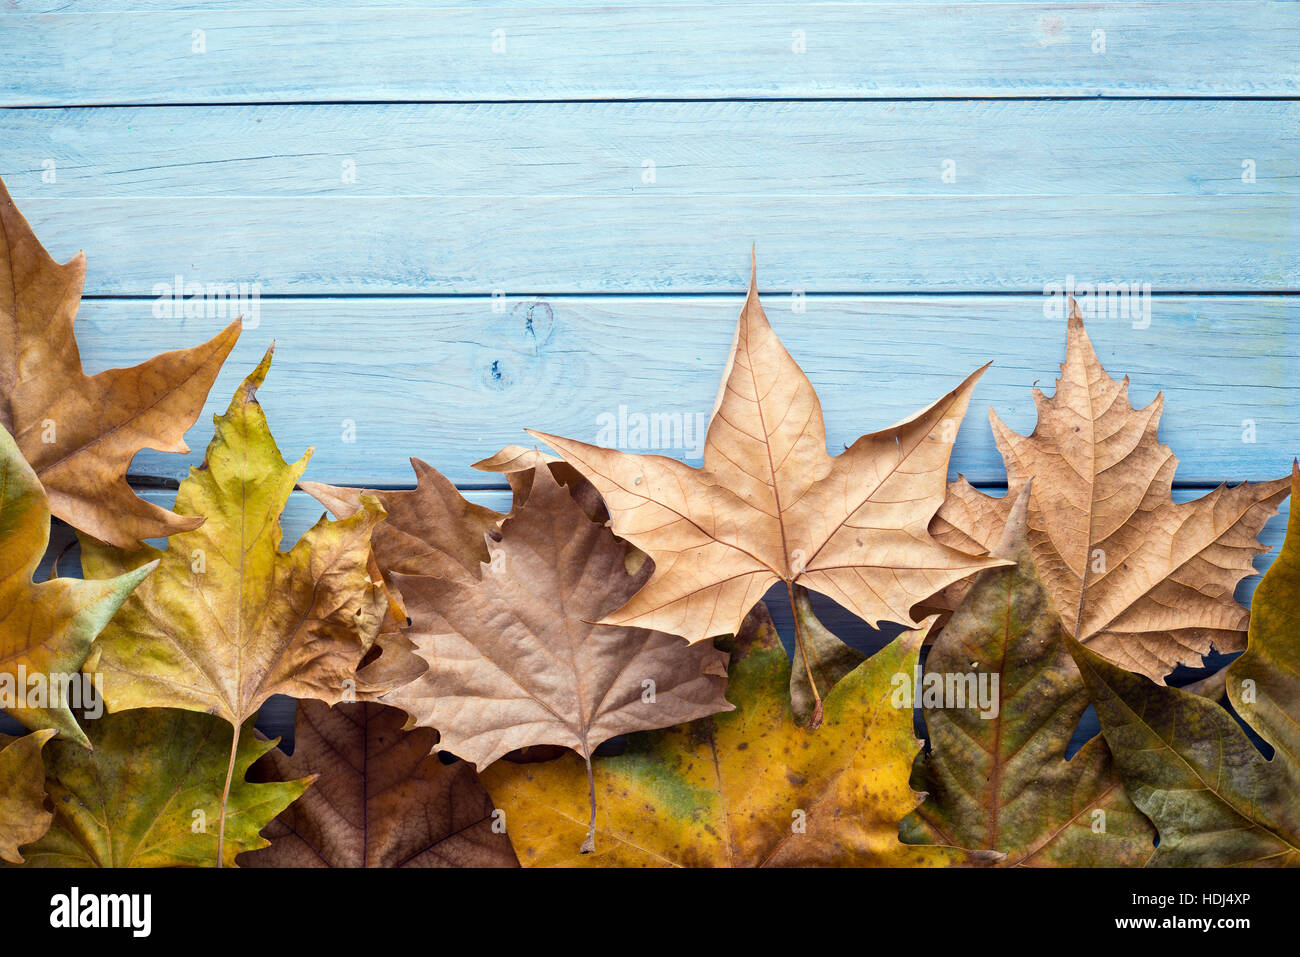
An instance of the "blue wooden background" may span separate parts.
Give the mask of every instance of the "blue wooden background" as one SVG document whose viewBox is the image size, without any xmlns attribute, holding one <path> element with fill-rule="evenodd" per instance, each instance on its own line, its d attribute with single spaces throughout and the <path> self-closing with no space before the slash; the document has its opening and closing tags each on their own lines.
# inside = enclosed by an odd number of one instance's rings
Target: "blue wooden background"
<svg viewBox="0 0 1300 957">
<path fill-rule="evenodd" d="M 262 399 L 287 457 L 316 446 L 309 478 L 350 485 L 409 486 L 409 454 L 433 462 L 478 501 L 503 507 L 504 484 L 468 466 L 535 427 L 594 441 L 602 413 L 709 411 L 756 245 L 769 317 L 822 396 L 832 449 L 907 415 L 992 358 L 954 452 L 953 469 L 991 489 L 1005 481 L 984 412 L 992 404 L 1012 427 L 1033 428 L 1032 384 L 1050 389 L 1064 350 L 1064 322 L 1043 317 L 1043 285 L 1066 280 L 1150 283 L 1151 324 L 1097 317 L 1088 328 L 1111 373 L 1130 375 L 1136 404 L 1167 394 L 1162 437 L 1180 457 L 1180 499 L 1220 482 L 1283 476 L 1300 446 L 1300 103 L 1300 6 L 1283 2 L 725 3 L 323 2 L 292 10 L 281 0 L 3 0 L 0 20 L 0 174 L 53 255 L 89 257 L 78 339 L 89 371 L 127 364 L 213 335 L 224 318 L 155 318 L 156 288 L 175 280 L 260 284 L 256 327 L 246 330 L 208 404 L 217 412 L 272 338 L 279 347 Z M 168 486 L 200 459 L 211 432 L 207 414 L 190 433 L 191 457 L 141 453 L 132 471 L 147 497 L 169 505 Z M 321 512 L 297 492 L 285 520 L 290 541 Z M 1265 540 L 1279 543 L 1285 517 L 1271 521 Z"/>
</svg>

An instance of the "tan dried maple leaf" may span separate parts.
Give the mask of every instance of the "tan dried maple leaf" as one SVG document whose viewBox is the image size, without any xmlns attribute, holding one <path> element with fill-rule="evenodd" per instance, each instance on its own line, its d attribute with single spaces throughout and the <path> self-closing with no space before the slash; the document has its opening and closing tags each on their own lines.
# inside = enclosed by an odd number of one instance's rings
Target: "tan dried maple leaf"
<svg viewBox="0 0 1300 957">
<path fill-rule="evenodd" d="M 85 258 L 81 253 L 62 266 L 49 257 L 0 181 L 0 425 L 9 431 L 46 489 L 52 514 L 87 534 L 121 548 L 136 548 L 142 540 L 190 530 L 202 523 L 202 516 L 180 516 L 138 498 L 127 482 L 126 471 L 134 455 L 144 447 L 166 452 L 189 452 L 183 436 L 196 419 L 219 370 L 240 334 L 237 320 L 212 339 L 196 347 L 164 353 L 130 369 L 111 369 L 89 377 L 84 373 L 73 328 L 85 278 Z"/>
<path fill-rule="evenodd" d="M 913 606 L 951 583 L 1003 561 L 965 554 L 934 539 L 927 527 L 943 501 L 951 448 L 981 369 L 936 402 L 894 426 L 861 437 L 837 457 L 828 456 L 821 406 L 811 383 L 777 338 L 760 306 L 754 271 L 706 438 L 702 469 L 663 456 L 630 454 L 531 430 L 592 482 L 608 506 L 613 530 L 652 557 L 655 572 L 643 589 L 601 622 L 653 628 L 697 641 L 737 631 L 746 614 L 774 582 L 785 582 L 793 603 L 795 584 L 823 593 L 871 624 L 888 621 L 914 627 Z M 811 723 L 817 725 L 822 692 L 811 680 L 817 703 Z"/>
<path fill-rule="evenodd" d="M 0 860 L 12 863 L 24 863 L 20 847 L 40 839 L 49 829 L 53 816 L 46 808 L 45 774 L 41 748 L 57 733 L 54 729 L 46 729 L 12 739 L 0 734 Z"/>
<path fill-rule="evenodd" d="M 1107 375 L 1086 334 L 1077 304 L 1072 303 L 1068 325 L 1066 358 L 1052 399 L 1034 389 L 1039 419 L 1031 436 L 1016 434 L 990 409 L 993 431 L 1007 470 L 1009 493 L 1001 499 L 978 491 L 962 478 L 953 483 L 931 529 L 935 536 L 959 548 L 992 547 L 1023 482 L 1033 479 L 1028 515 L 1030 550 L 1069 635 L 1117 664 L 1161 683 L 1178 663 L 1196 664 L 1213 648 L 1227 652 L 1244 649 L 1248 612 L 1233 598 L 1237 582 L 1254 572 L 1253 557 L 1267 550 L 1256 537 L 1288 492 L 1288 479 L 1219 487 L 1193 502 L 1174 503 L 1171 490 L 1178 459 L 1156 438 L 1163 393 L 1144 409 L 1135 410 L 1128 400 L 1128 377 L 1119 382 Z M 961 587 L 935 600 L 933 605 L 953 607 Z"/>
<path fill-rule="evenodd" d="M 424 675 L 384 699 L 406 710 L 418 724 L 438 729 L 442 748 L 483 768 L 509 752 L 537 745 L 559 745 L 577 752 L 587 764 L 599 744 L 624 732 L 667 727 L 732 708 L 724 698 L 727 655 L 706 644 L 689 645 L 678 637 L 650 629 L 593 624 L 605 613 L 626 601 L 645 582 L 648 566 L 634 576 L 625 569 L 626 546 L 603 523 L 593 522 L 547 468 L 536 470 L 527 501 L 502 523 L 499 541 L 487 541 L 488 557 L 477 578 L 395 575 L 414 621 L 410 633 L 430 667 Z M 593 790 L 588 842 L 592 840 L 596 810 Z"/>
</svg>

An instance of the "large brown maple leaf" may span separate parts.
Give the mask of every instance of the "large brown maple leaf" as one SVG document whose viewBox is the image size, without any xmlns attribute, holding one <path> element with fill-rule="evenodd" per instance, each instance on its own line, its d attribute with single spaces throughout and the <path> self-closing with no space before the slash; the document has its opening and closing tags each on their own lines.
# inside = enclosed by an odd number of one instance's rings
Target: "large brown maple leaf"
<svg viewBox="0 0 1300 957">
<path fill-rule="evenodd" d="M 136 548 L 141 540 L 192 530 L 202 522 L 201 516 L 180 516 L 138 498 L 127 482 L 126 471 L 134 455 L 144 447 L 166 452 L 189 452 L 183 436 L 196 419 L 217 374 L 238 337 L 241 324 L 235 320 L 213 339 L 196 347 L 164 353 L 130 369 L 112 369 L 89 377 L 83 372 L 73 326 L 84 283 L 86 258 L 81 253 L 62 266 L 48 255 L 0 181 L 0 425 L 10 432 L 47 491 L 52 514 L 82 531 L 119 548 Z"/>
<path fill-rule="evenodd" d="M 410 634 L 429 671 L 383 698 L 407 711 L 417 724 L 438 729 L 444 749 L 483 768 L 512 751 L 539 745 L 559 745 L 576 751 L 588 766 L 598 745 L 620 734 L 675 725 L 732 708 L 724 697 L 727 655 L 706 644 L 690 645 L 676 636 L 649 629 L 595 624 L 601 615 L 625 602 L 647 578 L 648 568 L 629 574 L 625 561 L 628 547 L 602 523 L 592 521 L 547 468 L 537 468 L 526 501 L 501 523 L 499 540 L 485 539 L 488 556 L 476 576 L 393 575 L 413 619 Z M 595 813 L 594 789 L 588 842 L 593 841 Z"/>
<path fill-rule="evenodd" d="M 760 304 L 754 271 L 706 438 L 702 469 L 663 456 L 630 454 L 540 432 L 529 432 L 555 449 L 595 485 L 608 507 L 614 531 L 651 556 L 655 563 L 653 578 L 622 607 L 602 619 L 603 623 L 653 628 L 697 641 L 737 631 L 746 614 L 774 582 L 785 582 L 794 603 L 796 583 L 832 598 L 871 624 L 888 621 L 916 627 L 911 608 L 938 590 L 1002 560 L 965 554 L 934 539 L 927 526 L 943 502 L 951 448 L 981 368 L 936 402 L 894 426 L 863 436 L 836 458 L 828 455 L 821 407 L 812 385 L 773 332 Z"/>
<path fill-rule="evenodd" d="M 1128 400 L 1128 378 L 1117 381 L 1106 373 L 1087 336 L 1077 304 L 1071 304 L 1066 356 L 1053 398 L 1033 390 L 1039 417 L 1032 435 L 1023 436 L 1006 426 L 992 409 L 989 418 L 1008 473 L 1009 494 L 1000 499 L 979 492 L 962 479 L 954 483 L 931 531 L 957 548 L 992 547 L 1021 485 L 1033 478 L 1028 514 L 1028 536 L 1032 555 L 1070 636 L 1117 664 L 1161 683 L 1179 662 L 1195 664 L 1212 649 L 1235 651 L 1244 649 L 1248 612 L 1233 599 L 1236 583 L 1254 571 L 1252 557 L 1267 550 L 1256 537 L 1288 492 L 1288 479 L 1219 487 L 1193 502 L 1173 503 L 1171 490 L 1178 459 L 1156 437 L 1164 395 L 1137 411 Z M 933 604 L 952 606 L 956 597 L 951 591 Z"/>
</svg>

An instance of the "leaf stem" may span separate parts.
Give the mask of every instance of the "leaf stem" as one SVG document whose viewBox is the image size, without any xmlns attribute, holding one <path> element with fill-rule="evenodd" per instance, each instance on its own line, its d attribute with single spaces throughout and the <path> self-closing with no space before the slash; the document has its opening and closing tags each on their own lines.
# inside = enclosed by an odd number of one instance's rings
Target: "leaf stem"
<svg viewBox="0 0 1300 957">
<path fill-rule="evenodd" d="M 584 757 L 589 786 L 590 811 L 589 828 L 586 838 L 580 850 L 581 854 L 593 853 L 595 849 L 596 798 L 594 784 L 594 777 L 589 749 L 584 749 Z"/>
<path fill-rule="evenodd" d="M 814 730 L 818 728 L 822 722 L 823 714 L 823 704 L 807 654 L 803 637 L 803 630 L 800 624 L 800 617 L 796 603 L 795 586 L 791 581 L 786 581 L 788 594 L 795 628 L 796 648 L 802 661 L 803 666 L 808 676 L 808 682 L 814 698 L 814 706 L 809 723 L 809 728 Z"/>
<path fill-rule="evenodd" d="M 223 865 L 224 851 L 224 836 L 228 801 L 236 760 L 241 728 L 236 722 L 233 727 L 232 742 L 229 761 L 220 807 L 217 853 L 216 867 L 220 869 Z"/>
</svg>

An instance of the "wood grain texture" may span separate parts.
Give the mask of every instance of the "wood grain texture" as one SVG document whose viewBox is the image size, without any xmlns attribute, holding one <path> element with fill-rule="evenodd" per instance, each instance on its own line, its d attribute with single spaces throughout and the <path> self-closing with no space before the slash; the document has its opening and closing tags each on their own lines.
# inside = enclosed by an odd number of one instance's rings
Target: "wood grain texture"
<svg viewBox="0 0 1300 957">
<path fill-rule="evenodd" d="M 567 6 L 490 6 L 425 9 L 227 10 L 32 14 L 8 13 L 0 39 L 0 105 L 332 101 L 567 99 L 614 98 L 1253 95 L 1294 95 L 1300 83 L 1293 55 L 1300 15 L 1290 2 L 936 4 L 880 3 Z M 1095 30 L 1106 31 L 1106 52 L 1093 53 Z M 204 52 L 193 52 L 194 30 L 203 30 Z M 795 31 L 802 30 L 807 52 L 795 53 Z M 504 52 L 493 52 L 494 32 L 505 39 Z"/>
<path fill-rule="evenodd" d="M 16 195 L 99 198 L 292 197 L 711 196 L 1058 196 L 1069 193 L 1260 196 L 1300 194 L 1300 103 L 1288 101 L 1123 100 L 1089 101 L 987 100 L 979 101 L 683 102 L 307 105 L 10 110 L 0 114 L 0 175 Z M 956 182 L 942 181 L 944 160 L 955 163 Z M 1254 161 L 1255 182 L 1242 182 L 1244 160 Z M 50 161 L 56 164 L 57 183 L 42 182 Z M 655 163 L 653 185 L 643 182 L 646 161 Z"/>
<path fill-rule="evenodd" d="M 708 416 L 743 299 L 743 272 L 731 296 L 506 299 L 498 315 L 489 298 L 262 300 L 258 327 L 245 330 L 188 439 L 190 457 L 143 452 L 133 462 L 132 474 L 178 479 L 201 458 L 211 432 L 208 413 L 219 412 L 270 341 L 277 341 L 276 369 L 259 393 L 280 447 L 290 458 L 315 445 L 309 478 L 340 484 L 408 485 L 413 479 L 407 456 L 422 456 L 459 484 L 499 484 L 499 478 L 468 466 L 510 443 L 531 444 L 525 426 L 598 443 L 601 414 L 659 413 Z M 773 293 L 764 299 L 772 324 L 822 396 L 831 450 L 897 421 L 945 393 L 985 361 L 995 360 L 976 391 L 954 453 L 953 467 L 979 483 L 1005 480 L 985 412 L 992 405 L 1010 426 L 1027 434 L 1035 422 L 1031 385 L 1051 391 L 1065 348 L 1065 320 L 1045 318 L 1043 297 L 967 296 L 912 297 L 808 296 L 797 314 L 793 297 Z M 1261 479 L 1283 476 L 1298 448 L 1294 411 L 1300 407 L 1300 297 L 1152 297 L 1150 327 L 1136 330 L 1132 321 L 1101 315 L 1088 322 L 1089 332 L 1111 374 L 1131 376 L 1134 405 L 1144 406 L 1163 388 L 1167 402 L 1160 435 L 1181 458 L 1180 482 Z M 202 339 L 221 327 L 222 319 L 154 319 L 151 301 L 96 300 L 83 303 L 76 329 L 89 371 L 135 363 L 158 351 Z M 1255 423 L 1255 442 L 1242 442 L 1244 420 Z M 689 449 L 664 448 L 662 454 L 692 458 Z M 349 423 L 355 428 L 355 442 L 342 440 Z"/>
<path fill-rule="evenodd" d="M 5 6 L 0 8 L 0 15 L 27 13 L 94 13 L 124 11 L 141 12 L 207 12 L 228 9 L 229 0 L 6 0 Z M 465 0 L 316 0 L 311 7 L 319 9 L 387 9 L 438 10 L 468 6 Z M 608 7 L 644 5 L 644 0 L 566 0 L 565 7 Z M 286 0 L 240 0 L 239 9 L 262 11 L 284 10 L 293 6 Z M 492 7 L 548 8 L 556 5 L 555 0 L 492 0 Z M 796 10 L 802 7 L 823 4 L 826 0 L 775 0 L 769 4 Z M 1042 5 L 1041 0 L 965 0 L 970 4 L 1011 4 Z M 701 0 L 656 0 L 655 5 L 665 7 L 698 5 Z M 949 5 L 942 0 L 911 0 L 910 7 L 928 4 L 938 6 Z M 1095 5 L 1131 2 L 1131 0 L 1090 0 Z M 1182 2 L 1186 0 L 1148 0 L 1153 3 Z M 1211 2 L 1231 3 L 1243 0 L 1211 0 Z"/>
<path fill-rule="evenodd" d="M 155 296 L 155 286 L 179 273 L 199 282 L 258 282 L 263 294 L 521 293 L 725 292 L 734 288 L 757 242 L 763 288 L 815 292 L 876 291 L 1042 291 L 1044 283 L 1073 275 L 1091 281 L 1146 282 L 1159 291 L 1277 291 L 1300 288 L 1300 251 L 1294 202 L 1288 196 L 1071 194 L 1052 196 L 659 196 L 640 192 L 623 197 L 73 198 L 45 195 L 15 196 L 47 248 L 60 260 L 85 247 L 88 255 L 87 294 Z"/>
</svg>

